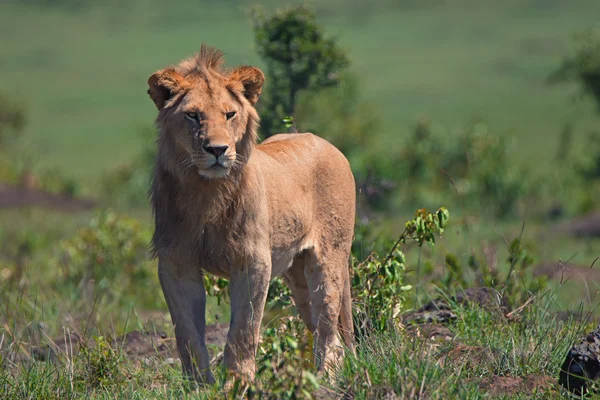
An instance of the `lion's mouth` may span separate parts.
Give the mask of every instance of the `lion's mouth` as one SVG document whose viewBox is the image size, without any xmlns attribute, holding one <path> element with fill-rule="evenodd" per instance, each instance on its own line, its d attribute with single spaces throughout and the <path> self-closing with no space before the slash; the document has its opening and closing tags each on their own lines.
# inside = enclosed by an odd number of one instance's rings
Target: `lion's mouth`
<svg viewBox="0 0 600 400">
<path fill-rule="evenodd" d="M 215 163 L 207 167 L 198 166 L 197 170 L 200 176 L 211 178 L 219 178 L 227 176 L 229 174 L 230 168 L 216 161 Z"/>
</svg>

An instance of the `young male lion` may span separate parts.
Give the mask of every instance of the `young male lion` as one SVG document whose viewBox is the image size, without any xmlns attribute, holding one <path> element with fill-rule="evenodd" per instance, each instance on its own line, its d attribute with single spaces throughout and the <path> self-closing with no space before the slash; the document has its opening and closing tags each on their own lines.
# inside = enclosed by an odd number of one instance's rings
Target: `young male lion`
<svg viewBox="0 0 600 400">
<path fill-rule="evenodd" d="M 247 380 L 253 380 L 261 320 L 270 279 L 281 274 L 291 289 L 298 312 L 315 337 L 315 356 L 318 369 L 326 368 L 339 357 L 340 343 L 338 336 L 340 329 L 347 347 L 352 348 L 353 336 L 349 274 L 349 261 L 355 214 L 355 183 L 348 161 L 332 144 L 310 133 L 276 135 L 257 145 L 258 115 L 254 107 L 261 92 L 264 76 L 258 68 L 244 66 L 231 70 L 222 69 L 222 52 L 202 45 L 200 53 L 172 67 L 158 71 L 149 78 L 149 94 L 158 109 L 158 153 L 150 195 L 155 217 L 154 249 L 159 261 L 158 274 L 175 328 L 177 345 L 185 372 L 199 382 L 213 382 L 205 340 L 205 292 L 202 276 L 204 271 L 230 279 L 231 319 L 223 360 L 227 368 Z"/>
</svg>

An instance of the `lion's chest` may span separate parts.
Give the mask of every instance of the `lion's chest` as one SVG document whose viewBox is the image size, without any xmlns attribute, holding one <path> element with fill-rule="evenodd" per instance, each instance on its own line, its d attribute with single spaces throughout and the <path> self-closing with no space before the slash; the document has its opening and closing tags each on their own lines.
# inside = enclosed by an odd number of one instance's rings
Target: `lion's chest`
<svg viewBox="0 0 600 400">
<path fill-rule="evenodd" d="M 232 244 L 234 241 L 231 234 L 216 227 L 197 225 L 194 227 L 189 224 L 184 224 L 176 230 L 168 250 L 175 258 L 179 259 L 181 267 L 188 268 L 201 269 L 212 274 L 224 277 L 230 277 L 230 268 L 244 258 L 243 253 L 240 248 Z"/>
</svg>

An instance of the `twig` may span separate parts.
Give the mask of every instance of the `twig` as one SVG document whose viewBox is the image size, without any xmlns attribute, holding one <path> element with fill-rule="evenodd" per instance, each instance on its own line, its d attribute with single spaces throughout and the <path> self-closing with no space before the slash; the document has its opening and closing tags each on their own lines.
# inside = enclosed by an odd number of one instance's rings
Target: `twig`
<svg viewBox="0 0 600 400">
<path fill-rule="evenodd" d="M 525 303 L 516 309 L 507 314 L 506 317 L 508 319 L 514 319 L 515 315 L 521 312 L 528 306 L 536 300 L 536 296 L 531 296 Z"/>
</svg>

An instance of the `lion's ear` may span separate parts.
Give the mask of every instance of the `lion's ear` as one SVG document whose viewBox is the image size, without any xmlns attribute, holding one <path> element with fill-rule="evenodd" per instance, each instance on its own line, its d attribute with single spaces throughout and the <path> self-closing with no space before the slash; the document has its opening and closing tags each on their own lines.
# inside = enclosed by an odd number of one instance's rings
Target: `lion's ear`
<svg viewBox="0 0 600 400">
<path fill-rule="evenodd" d="M 148 80 L 149 90 L 148 88 L 148 93 L 158 109 L 161 110 L 165 105 L 168 100 L 169 100 L 179 92 L 184 89 L 185 83 L 185 78 L 178 73 L 173 68 L 168 68 L 154 73 Z"/>
<path fill-rule="evenodd" d="M 230 75 L 230 80 L 241 82 L 243 86 L 245 96 L 253 105 L 257 102 L 262 90 L 262 88 L 265 78 L 263 73 L 259 68 L 248 66 L 241 66 L 232 71 Z"/>
</svg>

